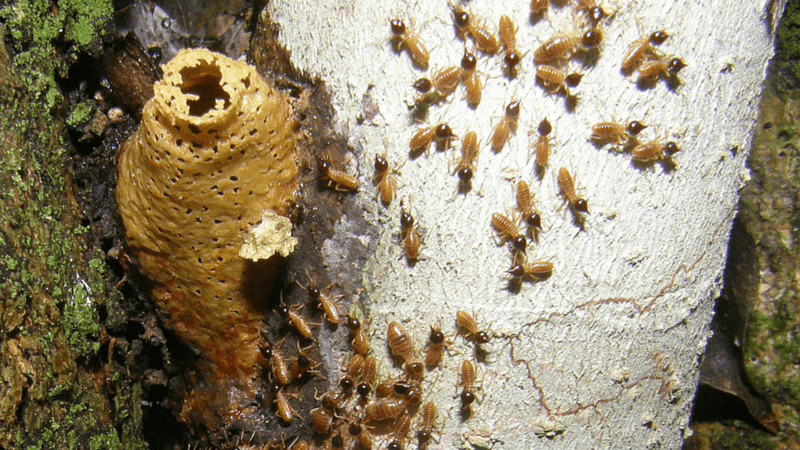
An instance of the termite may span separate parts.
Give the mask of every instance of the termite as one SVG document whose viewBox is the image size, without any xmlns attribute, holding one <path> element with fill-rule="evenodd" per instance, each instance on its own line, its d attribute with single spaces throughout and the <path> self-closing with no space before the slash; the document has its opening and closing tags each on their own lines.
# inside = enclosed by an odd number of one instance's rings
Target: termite
<svg viewBox="0 0 800 450">
<path fill-rule="evenodd" d="M 280 342 L 272 348 L 272 359 L 271 372 L 275 377 L 277 383 L 283 386 L 287 385 L 291 380 L 289 368 L 280 350 Z"/>
<path fill-rule="evenodd" d="M 471 23 L 471 18 L 468 13 L 463 10 L 459 7 L 451 3 L 451 7 L 453 14 L 453 18 L 457 36 L 460 40 L 464 40 L 468 34 Z"/>
<path fill-rule="evenodd" d="M 520 111 L 520 105 L 518 100 L 507 105 L 504 116 L 497 125 L 495 125 L 491 139 L 491 145 L 492 151 L 496 153 L 500 152 L 507 141 L 510 135 L 516 132 L 517 125 Z"/>
<path fill-rule="evenodd" d="M 375 376 L 377 367 L 376 368 L 377 362 L 374 356 L 365 358 L 362 370 L 362 380 L 357 387 L 357 392 L 361 398 L 363 403 L 366 401 L 367 397 L 371 391 Z"/>
<path fill-rule="evenodd" d="M 411 416 L 406 413 L 399 417 L 394 424 L 393 439 L 387 447 L 388 450 L 402 450 L 404 447 L 405 441 L 410 430 L 411 422 Z"/>
<path fill-rule="evenodd" d="M 437 92 L 444 96 L 449 95 L 457 87 L 461 77 L 462 69 L 457 66 L 450 66 L 437 71 L 432 80 L 433 86 Z"/>
<path fill-rule="evenodd" d="M 541 218 L 539 212 L 534 208 L 533 201 L 533 196 L 531 193 L 527 182 L 523 181 L 519 181 L 516 185 L 516 196 L 517 208 L 524 222 L 530 227 L 541 230 Z"/>
<path fill-rule="evenodd" d="M 565 168 L 561 168 L 558 173 L 557 179 L 559 187 L 563 196 L 564 196 L 569 205 L 570 209 L 577 213 L 578 212 L 589 213 L 587 201 L 576 194 L 575 189 L 574 181 L 569 171 Z"/>
<path fill-rule="evenodd" d="M 426 151 L 430 146 L 431 142 L 435 142 L 445 150 L 450 142 L 455 136 L 448 124 L 443 123 L 438 125 L 420 129 L 414 134 L 409 143 L 409 150 L 412 155 L 417 155 Z"/>
<path fill-rule="evenodd" d="M 421 78 L 416 80 L 412 85 L 418 92 L 423 94 L 427 93 L 432 89 L 433 85 L 430 79 L 426 78 Z"/>
<path fill-rule="evenodd" d="M 316 306 L 323 310 L 326 320 L 333 325 L 339 325 L 341 322 L 339 310 L 335 300 L 338 298 L 342 298 L 342 296 L 330 296 L 330 290 L 334 285 L 334 283 L 330 283 L 322 292 L 316 285 L 307 269 L 305 271 L 307 280 L 305 286 L 296 281 L 296 283 L 307 291 L 310 297 L 320 303 Z"/>
<path fill-rule="evenodd" d="M 390 397 L 385 399 L 373 402 L 366 406 L 365 411 L 367 420 L 372 421 L 381 421 L 389 419 L 396 419 L 406 408 L 406 400 L 402 398 Z"/>
<path fill-rule="evenodd" d="M 299 342 L 298 345 L 298 356 L 295 361 L 291 366 L 291 376 L 293 380 L 297 380 L 307 374 L 313 373 L 315 368 L 322 364 L 320 363 L 314 364 L 308 356 L 308 352 L 314 345 L 301 349 L 299 347 Z"/>
<path fill-rule="evenodd" d="M 322 179 L 328 188 L 342 192 L 357 192 L 359 187 L 359 182 L 354 176 L 342 171 L 333 168 L 329 154 L 328 157 L 321 159 L 320 164 Z"/>
<path fill-rule="evenodd" d="M 476 395 L 474 392 L 475 370 L 473 364 L 468 360 L 463 360 L 460 373 L 461 377 L 462 392 L 460 396 L 462 413 L 470 413 L 470 406 L 476 399 Z"/>
<path fill-rule="evenodd" d="M 551 150 L 550 145 L 549 135 L 552 131 L 552 126 L 546 117 L 539 124 L 537 128 L 538 136 L 534 146 L 535 150 L 535 163 L 536 169 L 539 174 L 542 174 L 548 163 Z M 518 196 L 518 205 L 519 203 L 519 194 Z"/>
<path fill-rule="evenodd" d="M 426 448 L 432 436 L 437 414 L 437 409 L 435 403 L 431 402 L 428 402 L 423 405 L 422 410 L 421 426 L 417 434 L 418 446 L 421 450 Z"/>
<path fill-rule="evenodd" d="M 352 337 L 350 342 L 355 352 L 360 355 L 366 356 L 369 351 L 369 338 L 367 330 L 361 326 L 360 321 L 354 317 L 348 315 L 347 320 L 347 327 L 349 328 L 351 336 Z"/>
<path fill-rule="evenodd" d="M 401 237 L 406 259 L 410 262 L 417 261 L 419 257 L 420 237 L 419 233 L 415 227 L 414 218 L 411 214 L 404 209 L 401 201 L 401 216 L 400 220 L 401 232 Z"/>
<path fill-rule="evenodd" d="M 332 411 L 336 411 L 342 408 L 343 403 L 346 398 L 346 394 L 337 390 L 333 390 L 331 391 L 327 391 L 322 397 L 322 406 Z M 320 399 L 315 397 L 318 401 Z"/>
<path fill-rule="evenodd" d="M 402 326 L 396 322 L 392 322 L 388 325 L 387 334 L 387 342 L 392 354 L 400 357 L 404 360 L 406 369 L 408 374 L 416 378 L 420 377 L 423 369 L 422 363 L 417 359 L 413 341 Z"/>
<path fill-rule="evenodd" d="M 556 94 L 562 92 L 569 97 L 570 93 L 570 88 L 574 88 L 578 86 L 582 79 L 583 75 L 578 73 L 573 73 L 569 74 L 564 70 L 549 65 L 541 64 L 536 66 L 536 81 L 550 94 Z"/>
<path fill-rule="evenodd" d="M 589 21 L 592 26 L 596 26 L 601 20 L 607 16 L 606 12 L 599 6 L 597 4 L 596 0 L 577 0 L 577 8 L 578 12 L 585 14 L 589 20 Z"/>
<path fill-rule="evenodd" d="M 627 145 L 631 140 L 634 137 L 647 127 L 638 121 L 634 120 L 625 125 L 615 122 L 604 122 L 596 124 L 592 126 L 592 134 L 590 140 L 594 143 L 598 145 L 609 143 L 620 145 L 624 144 Z"/>
<path fill-rule="evenodd" d="M 432 326 L 430 328 L 430 332 L 427 344 L 426 351 L 425 365 L 430 368 L 436 366 L 441 360 L 446 346 L 445 343 L 445 337 L 440 328 Z"/>
<path fill-rule="evenodd" d="M 477 60 L 473 54 L 465 51 L 465 53 L 461 61 L 461 67 L 462 71 L 461 75 L 464 81 L 466 93 L 466 100 L 469 107 L 474 109 L 480 104 L 482 93 L 482 84 L 479 76 L 476 70 Z"/>
<path fill-rule="evenodd" d="M 623 73 L 628 74 L 632 72 L 638 64 L 644 60 L 647 56 L 655 54 L 655 50 L 652 45 L 661 45 L 669 36 L 665 31 L 656 31 L 633 42 L 624 56 L 622 60 L 621 67 Z"/>
<path fill-rule="evenodd" d="M 473 131 L 471 131 L 466 133 L 462 139 L 461 151 L 461 155 L 456 161 L 454 173 L 457 173 L 460 183 L 465 186 L 468 186 L 476 170 L 475 165 L 478 155 L 478 141 L 477 134 Z"/>
<path fill-rule="evenodd" d="M 489 335 L 484 331 L 480 331 L 478 328 L 477 320 L 470 314 L 460 310 L 456 314 L 456 324 L 458 330 L 465 330 L 467 337 L 473 340 L 478 344 L 484 344 L 489 342 Z"/>
<path fill-rule="evenodd" d="M 376 155 L 374 165 L 376 173 L 375 177 L 377 181 L 380 199 L 382 204 L 387 205 L 391 204 L 396 191 L 396 181 L 394 176 L 385 157 Z"/>
<path fill-rule="evenodd" d="M 505 53 L 503 60 L 505 64 L 506 73 L 511 78 L 513 78 L 515 74 L 515 69 L 521 60 L 521 56 L 516 47 L 516 28 L 509 16 L 505 15 L 500 17 L 499 28 L 499 32 L 500 40 L 503 46 Z"/>
<path fill-rule="evenodd" d="M 279 314 L 283 317 L 287 319 L 290 324 L 297 330 L 300 335 L 307 339 L 313 340 L 313 334 L 310 326 L 303 316 L 293 309 L 284 304 L 281 297 L 281 303 L 278 309 Z"/>
<path fill-rule="evenodd" d="M 519 282 L 524 279 L 541 280 L 548 278 L 551 274 L 553 270 L 553 263 L 546 261 L 536 261 L 528 263 L 515 261 L 508 273 L 515 282 Z"/>
<path fill-rule="evenodd" d="M 659 141 L 652 141 L 640 144 L 633 148 L 631 152 L 633 161 L 640 164 L 647 164 L 668 159 L 680 150 L 676 142 L 670 141 L 664 144 Z"/>
<path fill-rule="evenodd" d="M 499 213 L 492 213 L 491 224 L 503 242 L 509 241 L 514 249 L 519 252 L 525 253 L 526 249 L 527 241 L 525 237 L 518 229 L 511 219 Z"/>
<path fill-rule="evenodd" d="M 393 394 L 394 390 L 394 381 L 388 380 L 378 384 L 375 389 L 375 394 L 377 398 L 384 398 L 389 396 Z"/>
<path fill-rule="evenodd" d="M 429 60 L 429 53 L 427 49 L 416 35 L 408 31 L 407 27 L 403 21 L 399 19 L 394 19 L 390 21 L 395 47 L 398 52 L 405 48 L 415 64 L 425 71 L 427 69 Z"/>
<path fill-rule="evenodd" d="M 277 409 L 277 414 L 282 421 L 288 424 L 292 422 L 293 417 L 297 416 L 298 418 L 302 418 L 299 414 L 294 411 L 286 395 L 285 395 L 281 386 L 274 385 L 273 389 L 275 397 L 275 402 Z"/>
<path fill-rule="evenodd" d="M 317 434 L 321 436 L 325 436 L 329 433 L 332 424 L 333 416 L 332 412 L 326 408 L 322 407 L 318 407 L 311 411 L 313 428 Z"/>
<path fill-rule="evenodd" d="M 451 8 L 454 16 L 454 24 L 456 29 L 457 37 L 462 40 L 467 36 L 470 37 L 478 50 L 488 55 L 493 55 L 498 52 L 500 46 L 495 36 L 488 30 L 484 26 L 476 24 L 473 17 L 458 7 L 451 4 Z"/>
<path fill-rule="evenodd" d="M 348 428 L 348 433 L 351 437 L 356 439 L 357 444 L 357 448 L 364 450 L 370 450 L 372 447 L 372 436 L 367 426 L 363 426 L 357 422 L 350 421 Z"/>
<path fill-rule="evenodd" d="M 585 51 L 595 48 L 601 44 L 603 37 L 602 31 L 598 29 L 590 29 L 583 32 L 575 32 L 567 34 L 556 35 L 544 43 L 534 51 L 534 61 L 536 65 L 558 60 L 563 60 L 568 58 L 579 51 Z"/>
<path fill-rule="evenodd" d="M 551 0 L 531 0 L 530 5 L 530 13 L 531 17 L 539 16 L 543 14 L 547 11 L 550 1 Z"/>
<path fill-rule="evenodd" d="M 666 79 L 671 80 L 677 79 L 677 75 L 686 65 L 681 59 L 677 58 L 668 59 L 666 58 L 660 58 L 662 59 L 649 60 L 642 63 L 638 68 L 640 82 L 649 82 L 655 80 L 657 77 L 662 76 Z"/>
</svg>

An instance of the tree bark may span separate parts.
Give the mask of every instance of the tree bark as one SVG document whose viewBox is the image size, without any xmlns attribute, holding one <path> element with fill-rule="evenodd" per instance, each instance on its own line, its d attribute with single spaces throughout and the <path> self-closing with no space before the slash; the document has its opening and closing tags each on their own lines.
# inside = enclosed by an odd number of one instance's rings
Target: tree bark
<svg viewBox="0 0 800 450">
<path fill-rule="evenodd" d="M 425 390 L 442 416 L 441 448 L 679 448 L 685 436 L 715 299 L 719 292 L 728 239 L 740 189 L 749 176 L 745 166 L 777 20 L 784 3 L 758 2 L 747 8 L 732 0 L 707 5 L 689 1 L 616 4 L 602 27 L 604 38 L 596 63 L 571 62 L 570 69 L 584 74 L 572 112 L 561 96 L 547 94 L 536 84 L 532 52 L 555 32 L 573 30 L 571 7 L 555 9 L 531 24 L 527 4 L 471 3 L 465 8 L 492 31 L 504 13 L 518 25 L 517 45 L 524 55 L 516 80 L 503 78 L 501 58 L 480 56 L 478 66 L 484 81 L 483 100 L 474 112 L 465 105 L 461 87 L 440 105 L 432 106 L 426 124 L 414 124 L 407 105 L 414 103 L 413 81 L 444 67 L 458 65 L 466 46 L 455 37 L 451 9 L 445 2 L 390 5 L 384 2 L 270 1 L 270 18 L 281 26 L 281 38 L 296 68 L 325 82 L 332 95 L 336 130 L 349 139 L 352 155 L 346 166 L 366 186 L 355 196 L 363 217 L 344 216 L 337 226 L 342 231 L 322 244 L 332 279 L 347 277 L 341 251 L 356 241 L 373 252 L 358 271 L 365 290 L 364 313 L 372 321 L 372 341 L 384 343 L 388 321 L 402 321 L 418 342 L 424 341 L 429 326 L 437 322 L 452 336 L 456 309 L 471 312 L 492 337 L 478 352 L 466 340 L 455 337 L 439 373 L 427 376 Z M 490 215 L 512 211 L 514 182 L 530 182 L 543 219 L 538 244 L 529 247 L 527 259 L 553 262 L 553 275 L 543 282 L 523 282 L 518 292 L 507 289 L 508 250 L 495 244 Z M 635 166 L 628 153 L 595 148 L 589 141 L 593 123 L 635 120 L 649 125 L 639 140 L 675 141 L 681 149 L 670 165 Z M 481 152 L 471 190 L 460 193 L 451 165 L 459 148 L 409 159 L 408 142 L 420 128 L 446 121 L 460 138 L 468 131 L 478 132 Z M 685 61 L 678 85 L 660 80 L 644 87 L 620 73 L 620 62 L 632 41 L 661 28 L 671 36 L 657 50 Z M 419 263 L 408 265 L 399 242 L 399 201 L 382 208 L 370 183 L 372 159 L 382 154 L 399 167 L 398 195 L 424 234 Z M 400 17 L 430 50 L 430 69 L 426 74 L 415 69 L 407 53 L 392 51 L 389 19 Z M 462 359 L 477 359 L 479 403 L 466 421 L 454 396 Z M 570 171 L 590 208 L 582 227 L 576 226 L 570 207 L 564 207 L 555 175 L 562 166 Z M 535 176 L 532 152 L 538 122 L 546 117 L 553 125 L 553 154 L 541 180 Z M 488 141 L 507 104 L 521 101 L 518 130 L 499 153 L 490 152 Z M 378 356 L 389 358 L 386 346 L 373 346 Z M 352 225 L 362 220 L 371 225 L 367 231 Z"/>
</svg>

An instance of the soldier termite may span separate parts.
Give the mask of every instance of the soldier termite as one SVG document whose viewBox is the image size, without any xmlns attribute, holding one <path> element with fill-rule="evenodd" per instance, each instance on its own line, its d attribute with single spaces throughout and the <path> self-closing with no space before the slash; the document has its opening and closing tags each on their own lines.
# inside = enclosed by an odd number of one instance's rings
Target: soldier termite
<svg viewBox="0 0 800 450">
<path fill-rule="evenodd" d="M 533 196 L 528 185 L 525 181 L 520 181 L 515 185 L 517 207 L 522 219 L 531 229 L 531 234 L 533 239 L 536 240 L 537 236 L 536 230 L 541 230 L 541 217 L 539 212 L 534 208 L 533 201 Z"/>
<path fill-rule="evenodd" d="M 633 162 L 639 164 L 649 164 L 658 161 L 664 161 L 669 159 L 680 150 L 677 144 L 671 140 L 665 144 L 657 140 L 640 144 L 635 147 L 631 151 Z"/>
<path fill-rule="evenodd" d="M 625 125 L 615 122 L 604 122 L 596 124 L 592 126 L 592 133 L 590 140 L 596 145 L 601 146 L 607 143 L 619 145 L 628 145 L 634 137 L 647 127 L 640 122 L 634 120 Z"/>
<path fill-rule="evenodd" d="M 523 261 L 515 261 L 511 268 L 508 272 L 511 277 L 513 282 L 518 283 L 525 279 L 530 279 L 536 281 L 543 280 L 549 277 L 553 270 L 553 263 L 546 261 L 536 261 L 528 263 Z"/>
<path fill-rule="evenodd" d="M 436 405 L 432 402 L 426 402 L 422 408 L 422 415 L 420 429 L 417 434 L 418 445 L 421 450 L 426 448 L 431 438 L 435 424 L 437 413 Z"/>
<path fill-rule="evenodd" d="M 366 402 L 368 396 L 372 389 L 372 383 L 374 382 L 377 366 L 376 368 L 377 363 L 375 357 L 371 356 L 366 358 L 365 358 L 362 370 L 362 380 L 357 387 L 357 392 L 361 398 L 362 402 Z"/>
<path fill-rule="evenodd" d="M 399 417 L 394 424 L 394 429 L 392 433 L 393 439 L 389 444 L 387 448 L 389 450 L 402 450 L 404 447 L 405 441 L 410 430 L 411 422 L 411 416 L 407 413 Z"/>
<path fill-rule="evenodd" d="M 401 203 L 401 217 L 400 221 L 401 231 L 401 237 L 406 259 L 410 262 L 414 262 L 418 260 L 419 256 L 419 250 L 421 238 L 415 226 L 414 217 L 403 208 L 402 201 Z"/>
<path fill-rule="evenodd" d="M 599 29 L 590 29 L 586 31 L 563 34 L 554 36 L 539 47 L 534 52 L 534 61 L 536 65 L 558 61 L 562 61 L 569 58 L 578 51 L 586 51 L 597 47 L 601 44 L 603 36 Z"/>
<path fill-rule="evenodd" d="M 426 354 L 425 363 L 426 367 L 431 368 L 437 365 L 441 360 L 446 346 L 445 341 L 445 337 L 440 328 L 438 327 L 431 326 L 426 349 Z"/>
<path fill-rule="evenodd" d="M 568 203 L 571 210 L 575 213 L 589 213 L 588 208 L 588 204 L 586 200 L 576 194 L 574 181 L 569 171 L 565 168 L 561 168 L 558 173 L 557 182 L 563 196 Z"/>
<path fill-rule="evenodd" d="M 497 213 L 492 213 L 491 224 L 497 233 L 500 239 L 504 242 L 508 241 L 514 250 L 518 252 L 525 253 L 526 249 L 527 241 L 525 237 L 518 229 L 512 220 L 504 215 Z"/>
<path fill-rule="evenodd" d="M 570 95 L 570 88 L 574 88 L 578 86 L 582 79 L 583 75 L 578 73 L 573 73 L 569 74 L 564 70 L 549 65 L 541 64 L 536 66 L 536 81 L 544 90 L 550 94 L 557 94 L 563 92 L 566 97 Z"/>
<path fill-rule="evenodd" d="M 662 58 L 660 59 L 649 60 L 640 64 L 638 68 L 640 84 L 652 82 L 661 76 L 668 81 L 679 83 L 677 75 L 686 65 L 680 58 Z"/>
<path fill-rule="evenodd" d="M 585 14 L 591 26 L 596 27 L 599 22 L 607 16 L 606 12 L 599 6 L 597 4 L 596 0 L 577 0 L 577 5 L 576 10 L 581 13 Z"/>
<path fill-rule="evenodd" d="M 391 30 L 393 35 L 392 38 L 395 50 L 399 52 L 405 49 L 415 64 L 420 68 L 424 70 L 428 69 L 429 53 L 427 49 L 421 42 L 419 37 L 409 31 L 403 21 L 399 19 L 394 19 L 390 21 Z"/>
<path fill-rule="evenodd" d="M 465 51 L 465 53 L 461 61 L 461 75 L 463 79 L 466 92 L 466 100 L 469 107 L 474 109 L 480 104 L 482 93 L 482 84 L 479 76 L 476 70 L 477 60 L 473 54 Z"/>
<path fill-rule="evenodd" d="M 475 165 L 478 155 L 478 142 L 477 135 L 473 130 L 466 133 L 462 139 L 461 156 L 457 158 L 454 171 L 458 176 L 462 188 L 468 188 L 475 171 Z"/>
<path fill-rule="evenodd" d="M 356 354 L 351 357 L 347 365 L 344 369 L 345 373 L 344 377 L 340 381 L 340 386 L 346 391 L 348 391 L 354 387 L 355 381 L 364 364 L 364 358 L 360 355 Z"/>
<path fill-rule="evenodd" d="M 535 165 L 537 173 L 541 176 L 548 164 L 551 150 L 549 136 L 552 131 L 552 127 L 547 118 L 544 118 L 537 127 L 538 137 L 534 145 L 535 153 Z M 520 199 L 518 189 L 518 205 Z"/>
<path fill-rule="evenodd" d="M 471 405 L 476 399 L 476 395 L 474 391 L 475 371 L 473 364 L 468 360 L 464 360 L 462 363 L 460 372 L 461 378 L 462 391 L 460 395 L 462 414 L 470 415 L 471 411 Z"/>
<path fill-rule="evenodd" d="M 391 397 L 376 401 L 375 401 L 366 406 L 365 413 L 367 420 L 372 421 L 381 421 L 389 419 L 396 419 L 406 408 L 406 400 L 402 398 Z"/>
<path fill-rule="evenodd" d="M 491 56 L 497 53 L 500 47 L 496 37 L 487 29 L 482 25 L 476 23 L 474 18 L 457 6 L 452 4 L 450 5 L 454 15 L 454 23 L 458 38 L 463 40 L 467 35 L 471 38 L 476 48 L 483 53 Z"/>
<path fill-rule="evenodd" d="M 375 176 L 377 183 L 380 199 L 383 205 L 390 205 L 393 199 L 396 191 L 396 181 L 388 162 L 385 157 L 376 155 L 374 165 L 376 173 Z"/>
<path fill-rule="evenodd" d="M 655 54 L 655 50 L 652 45 L 661 45 L 669 36 L 665 31 L 656 31 L 633 42 L 624 56 L 621 65 L 621 69 L 624 74 L 630 74 L 636 67 L 640 63 L 647 57 Z"/>
<path fill-rule="evenodd" d="M 360 321 L 354 317 L 348 315 L 347 320 L 347 326 L 350 332 L 351 338 L 350 342 L 355 352 L 360 355 L 366 356 L 369 351 L 369 336 L 367 330 L 361 326 Z"/>
<path fill-rule="evenodd" d="M 333 168 L 332 163 L 330 159 L 330 155 L 328 155 L 320 160 L 320 165 L 322 180 L 328 188 L 342 192 L 353 192 L 358 191 L 359 183 L 355 177 L 345 172 Z"/>
<path fill-rule="evenodd" d="M 516 28 L 509 16 L 505 15 L 500 17 L 499 28 L 499 32 L 500 40 L 503 46 L 505 53 L 503 60 L 505 64 L 505 69 L 506 73 L 509 78 L 514 78 L 516 66 L 521 60 L 521 55 L 516 47 Z"/>
<path fill-rule="evenodd" d="M 489 337 L 487 333 L 478 329 L 477 320 L 470 314 L 460 310 L 456 314 L 456 324 L 459 331 L 463 330 L 468 338 L 479 344 L 484 344 L 489 342 Z"/>
<path fill-rule="evenodd" d="M 512 134 L 516 132 L 517 125 L 520 111 L 520 105 L 518 100 L 507 105 L 504 116 L 494 127 L 491 139 L 491 147 L 493 152 L 499 153 L 508 140 L 510 134 Z"/>
</svg>

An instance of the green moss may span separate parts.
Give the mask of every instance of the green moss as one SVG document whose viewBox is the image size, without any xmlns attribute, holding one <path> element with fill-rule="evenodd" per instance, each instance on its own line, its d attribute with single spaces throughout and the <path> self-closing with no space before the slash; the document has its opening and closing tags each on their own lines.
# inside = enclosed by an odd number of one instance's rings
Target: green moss
<svg viewBox="0 0 800 450">
<path fill-rule="evenodd" d="M 77 128 L 87 124 L 91 118 L 94 108 L 94 107 L 91 101 L 85 101 L 76 105 L 72 111 L 66 122 L 69 127 L 73 128 Z"/>
</svg>

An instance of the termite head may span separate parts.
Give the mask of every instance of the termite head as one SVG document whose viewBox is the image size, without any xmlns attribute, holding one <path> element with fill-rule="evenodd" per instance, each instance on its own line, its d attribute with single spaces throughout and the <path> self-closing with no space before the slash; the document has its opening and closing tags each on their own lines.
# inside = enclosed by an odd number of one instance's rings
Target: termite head
<svg viewBox="0 0 800 450">
<path fill-rule="evenodd" d="M 380 172 L 384 172 L 389 169 L 388 168 L 388 163 L 384 157 L 382 156 L 376 156 L 375 159 L 374 166 L 376 171 Z"/>
<path fill-rule="evenodd" d="M 424 366 L 421 362 L 417 361 L 413 361 L 406 364 L 406 370 L 409 376 L 414 379 L 421 379 L 424 371 Z"/>
<path fill-rule="evenodd" d="M 360 321 L 356 318 L 352 316 L 348 315 L 347 318 L 346 326 L 352 331 L 358 330 L 361 326 Z"/>
<path fill-rule="evenodd" d="M 467 167 L 460 169 L 458 171 L 458 176 L 459 180 L 463 183 L 469 183 L 473 175 L 473 172 L 470 168 Z"/>
<path fill-rule="evenodd" d="M 552 127 L 549 121 L 546 118 L 542 120 L 538 126 L 537 130 L 540 136 L 547 136 L 551 133 L 552 129 Z"/>
<path fill-rule="evenodd" d="M 565 79 L 565 83 L 568 87 L 573 88 L 577 87 L 580 83 L 582 79 L 583 75 L 583 74 L 576 73 L 572 73 L 572 74 L 567 75 Z"/>
<path fill-rule="evenodd" d="M 432 325 L 430 328 L 430 334 L 429 338 L 431 342 L 432 343 L 436 345 L 442 344 L 444 342 L 445 338 L 444 334 L 442 332 L 439 328 L 434 328 Z"/>
<path fill-rule="evenodd" d="M 575 201 L 574 205 L 574 209 L 577 211 L 589 214 L 588 207 L 588 202 L 584 199 L 580 198 Z"/>
<path fill-rule="evenodd" d="M 463 58 L 462 56 L 461 65 L 462 69 L 466 71 L 471 71 L 475 69 L 477 64 L 477 59 L 474 54 L 465 51 Z"/>
<path fill-rule="evenodd" d="M 514 263 L 510 270 L 509 269 L 508 273 L 512 278 L 516 279 L 520 279 L 524 276 L 525 272 L 524 269 L 521 264 L 518 263 Z"/>
<path fill-rule="evenodd" d="M 506 65 L 509 69 L 513 70 L 520 61 L 521 57 L 517 51 L 513 50 L 506 53 L 504 57 L 504 61 Z"/>
<path fill-rule="evenodd" d="M 438 141 L 445 141 L 455 137 L 455 135 L 449 125 L 442 123 L 437 126 L 435 130 L 435 136 Z"/>
<path fill-rule="evenodd" d="M 413 216 L 403 209 L 401 212 L 401 216 L 400 220 L 401 228 L 405 230 L 411 228 L 414 224 L 414 220 Z"/>
<path fill-rule="evenodd" d="M 681 70 L 685 67 L 686 67 L 686 64 L 679 58 L 674 58 L 669 62 L 667 69 L 670 74 L 674 76 Z"/>
<path fill-rule="evenodd" d="M 397 36 L 398 36 L 402 35 L 406 33 L 406 27 L 403 21 L 399 19 L 392 19 L 390 22 L 392 33 Z"/>
<path fill-rule="evenodd" d="M 519 115 L 520 111 L 520 106 L 519 101 L 515 101 L 515 102 L 510 103 L 506 108 L 505 112 L 507 117 L 516 119 Z"/>
<path fill-rule="evenodd" d="M 474 335 L 474 340 L 476 344 L 484 344 L 488 343 L 490 339 L 488 333 L 484 331 L 480 331 Z"/>
<path fill-rule="evenodd" d="M 431 80 L 427 78 L 421 78 L 416 80 L 413 84 L 414 89 L 423 94 L 429 92 L 433 86 Z"/>
<path fill-rule="evenodd" d="M 606 15 L 605 11 L 600 7 L 599 6 L 595 6 L 588 11 L 588 14 L 591 20 L 596 23 L 603 19 Z"/>
<path fill-rule="evenodd" d="M 589 49 L 594 48 L 600 45 L 603 39 L 603 35 L 601 30 L 595 28 L 586 31 L 581 37 L 581 44 L 584 48 Z"/>
<path fill-rule="evenodd" d="M 650 36 L 649 40 L 651 44 L 655 45 L 659 45 L 663 43 L 669 36 L 665 31 L 661 30 L 659 31 L 653 32 Z"/>
<path fill-rule="evenodd" d="M 512 247 L 516 250 L 522 253 L 525 253 L 526 249 L 527 242 L 526 238 L 522 235 L 518 235 L 520 236 L 517 236 L 511 240 Z"/>
<path fill-rule="evenodd" d="M 680 151 L 680 149 L 675 142 L 671 141 L 670 141 L 665 144 L 663 149 L 664 153 L 667 157 L 669 157 Z"/>
<path fill-rule="evenodd" d="M 628 125 L 626 129 L 626 130 L 630 135 L 634 136 L 638 135 L 641 131 L 648 127 L 637 121 L 631 121 Z"/>
<path fill-rule="evenodd" d="M 453 7 L 454 23 L 455 26 L 460 33 L 466 32 L 470 24 L 470 19 L 469 14 L 457 7 Z"/>
<path fill-rule="evenodd" d="M 470 391 L 466 390 L 463 390 L 460 397 L 462 405 L 462 409 L 466 408 L 467 407 L 475 401 L 476 397 L 474 393 Z"/>
</svg>

